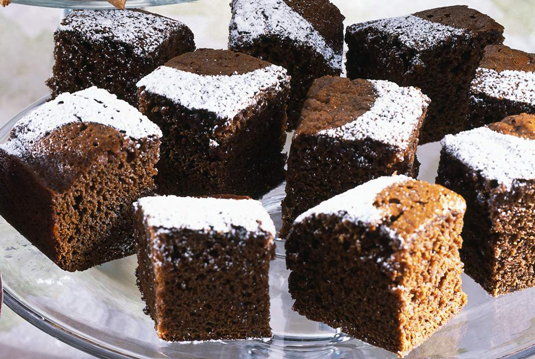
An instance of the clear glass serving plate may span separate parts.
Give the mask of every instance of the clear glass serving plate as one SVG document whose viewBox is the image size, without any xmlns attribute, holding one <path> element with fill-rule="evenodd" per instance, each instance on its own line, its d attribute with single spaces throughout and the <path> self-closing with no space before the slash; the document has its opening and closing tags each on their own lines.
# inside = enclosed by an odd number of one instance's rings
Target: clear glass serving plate
<svg viewBox="0 0 535 359">
<path fill-rule="evenodd" d="M 144 306 L 135 283 L 136 258 L 132 257 L 105 264 L 80 273 L 67 273 L 58 268 L 0 217 L 0 257 L 4 282 L 5 302 L 8 306 L 32 324 L 60 340 L 95 356 L 105 358 L 226 358 L 230 359 L 247 358 L 370 358 L 393 359 L 395 355 L 346 336 L 338 331 L 300 316 L 292 310 L 293 302 L 287 290 L 287 271 L 285 267 L 283 242 L 278 242 L 277 257 L 272 263 L 270 273 L 271 321 L 274 337 L 268 340 L 250 340 L 198 343 L 170 343 L 159 340 L 153 329 L 153 321 L 141 311 Z M 535 353 L 535 290 L 531 289 L 493 299 L 468 277 L 463 276 L 463 289 L 468 295 L 468 303 L 462 312 L 421 346 L 409 354 L 408 358 L 524 358 Z M 422 164 L 420 178 L 432 182 L 436 174 L 440 145 L 436 143 L 419 147 L 418 155 Z M 284 195 L 284 188 L 282 184 L 261 200 L 280 228 L 280 202 Z M 11 129 L 18 119 L 44 102 L 43 98 L 23 111 L 0 130 L 0 141 L 5 141 Z"/>
<path fill-rule="evenodd" d="M 111 4 L 106 0 L 12 0 L 13 3 L 33 6 L 70 9 L 108 9 L 115 8 L 115 6 Z M 137 8 L 167 5 L 197 1 L 195 0 L 127 0 L 125 6 L 127 8 Z"/>
</svg>

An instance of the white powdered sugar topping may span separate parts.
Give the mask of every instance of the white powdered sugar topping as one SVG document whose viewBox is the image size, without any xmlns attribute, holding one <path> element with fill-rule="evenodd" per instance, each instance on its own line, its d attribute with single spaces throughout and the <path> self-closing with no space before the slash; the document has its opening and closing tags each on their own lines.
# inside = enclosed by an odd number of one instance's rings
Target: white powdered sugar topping
<svg viewBox="0 0 535 359">
<path fill-rule="evenodd" d="M 65 17 L 59 26 L 57 31 L 74 31 L 79 32 L 87 39 L 95 42 L 108 41 L 113 41 L 127 44 L 133 46 L 135 53 L 139 55 L 146 55 L 151 53 L 167 39 L 173 31 L 184 26 L 181 22 L 154 14 L 143 12 L 128 10 L 83 10 L 79 11 L 75 11 Z"/>
<path fill-rule="evenodd" d="M 71 94 L 65 92 L 53 100 L 45 103 L 18 122 L 13 129 L 15 136 L 0 147 L 8 152 L 20 156 L 32 150 L 32 145 L 41 138 L 47 135 L 52 131 L 68 124 L 79 122 L 100 124 L 111 127 L 134 139 L 140 139 L 153 136 L 162 137 L 162 133 L 158 126 L 153 123 L 135 108 L 123 100 L 119 100 L 116 96 L 102 89 L 93 87 Z"/>
<path fill-rule="evenodd" d="M 475 171 L 479 172 L 486 180 L 494 180 L 509 190 L 513 187 L 515 180 L 531 180 L 535 179 L 535 140 L 531 140 L 517 137 L 496 132 L 486 127 L 476 129 L 460 133 L 456 135 L 447 135 L 442 141 L 442 146 L 447 153 L 456 158 Z"/>
<path fill-rule="evenodd" d="M 430 102 L 429 98 L 418 89 L 413 87 L 401 87 L 392 82 L 380 80 L 369 80 L 375 88 L 377 97 L 371 109 L 353 121 L 336 128 L 322 130 L 317 134 L 345 140 L 352 141 L 368 138 L 403 149 L 409 146 L 411 137 L 418 129 L 421 124 L 422 117 Z"/>
<path fill-rule="evenodd" d="M 529 72 L 510 70 L 506 70 L 499 72 L 493 69 L 483 68 L 479 68 L 476 73 L 476 77 L 473 81 L 471 87 L 472 94 L 483 94 L 492 98 L 501 99 L 535 105 L 535 72 Z"/>
<path fill-rule="evenodd" d="M 222 75 L 201 75 L 165 66 L 161 66 L 153 72 L 142 79 L 137 83 L 137 87 L 143 87 L 144 91 L 165 97 L 174 102 L 189 109 L 204 110 L 209 111 L 224 119 L 231 120 L 242 111 L 255 104 L 263 92 L 273 89 L 279 91 L 289 84 L 289 78 L 285 69 L 279 66 L 271 65 L 244 74 Z"/>
<path fill-rule="evenodd" d="M 260 37 L 266 35 L 274 35 L 283 39 L 287 38 L 299 44 L 311 47 L 313 49 L 326 60 L 330 67 L 337 70 L 342 69 L 342 52 L 338 53 L 329 46 L 324 38 L 308 21 L 286 4 L 284 0 L 235 0 L 233 3 L 233 16 L 230 27 L 230 46 L 232 47 L 244 44 L 251 44 Z"/>
<path fill-rule="evenodd" d="M 373 28 L 395 37 L 404 45 L 409 48 L 419 51 L 429 50 L 441 45 L 446 41 L 453 37 L 465 36 L 469 33 L 468 30 L 456 28 L 431 21 L 412 15 L 400 17 L 372 21 L 353 25 L 348 29 L 348 33 L 352 33 Z"/>
<path fill-rule="evenodd" d="M 276 235 L 276 230 L 272 219 L 259 201 L 246 199 L 196 198 L 192 197 L 162 196 L 140 198 L 134 206 L 142 208 L 146 224 L 164 231 L 175 229 L 188 229 L 196 231 L 229 233 L 241 228 L 252 233 L 266 232 L 274 236 Z"/>
<path fill-rule="evenodd" d="M 344 221 L 348 221 L 370 225 L 380 225 L 386 215 L 373 205 L 377 197 L 383 190 L 393 185 L 405 182 L 412 179 L 408 177 L 400 175 L 401 176 L 381 177 L 368 182 L 329 199 L 302 214 L 296 219 L 295 223 L 301 222 L 308 218 L 319 214 L 334 215 L 340 216 Z"/>
</svg>

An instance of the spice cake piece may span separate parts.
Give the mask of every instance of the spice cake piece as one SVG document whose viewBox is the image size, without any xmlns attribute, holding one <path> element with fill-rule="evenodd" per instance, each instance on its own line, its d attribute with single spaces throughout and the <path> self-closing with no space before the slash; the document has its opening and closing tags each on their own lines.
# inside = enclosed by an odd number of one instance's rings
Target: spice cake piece
<svg viewBox="0 0 535 359">
<path fill-rule="evenodd" d="M 310 90 L 308 98 L 303 107 L 301 122 L 294 135 L 288 161 L 286 191 L 287 195 L 282 204 L 283 220 L 282 238 L 286 233 L 293 221 L 298 215 L 335 195 L 375 178 L 396 173 L 416 177 L 419 169 L 416 153 L 421 126 L 425 118 L 429 100 L 420 90 L 412 87 L 403 88 L 391 82 L 379 80 L 352 80 L 336 77 L 324 77 L 316 80 Z"/>
<path fill-rule="evenodd" d="M 274 224 L 260 202 L 245 197 L 225 196 L 218 198 L 201 198 L 164 196 L 142 198 L 136 204 L 136 235 L 138 246 L 138 267 L 137 272 L 138 284 L 147 305 L 146 311 L 155 322 L 155 328 L 160 338 L 170 341 L 181 341 L 270 337 L 270 303 L 268 277 L 269 263 L 274 257 Z"/>
<path fill-rule="evenodd" d="M 159 193 L 191 196 L 227 193 L 259 197 L 283 181 L 285 156 L 281 153 L 285 142 L 286 107 L 289 91 L 289 79 L 285 69 L 247 55 L 225 50 L 215 50 L 203 49 L 174 58 L 139 82 L 140 110 L 161 127 L 164 134 L 161 149 L 161 159 L 158 165 L 157 185 Z"/>
<path fill-rule="evenodd" d="M 508 116 L 529 113 L 535 114 L 535 54 L 530 54 L 501 45 L 486 46 L 485 55 L 478 68 L 471 86 L 471 95 L 470 99 L 471 113 L 469 124 L 471 128 L 475 128 L 498 121 Z"/>
<path fill-rule="evenodd" d="M 94 87 L 72 94 L 66 93 L 43 105 L 19 121 L 15 126 L 7 142 L 0 146 L 0 215 L 61 268 L 70 271 L 81 270 L 134 253 L 134 245 L 132 223 L 132 203 L 141 196 L 149 194 L 153 190 L 161 133 L 160 129 L 130 105 L 104 90 Z"/>
<path fill-rule="evenodd" d="M 72 12 L 63 19 L 54 35 L 55 42 L 53 75 L 46 83 L 52 90 L 53 97 L 63 92 L 75 92 L 93 86 L 108 90 L 137 108 L 137 89 L 135 85 L 140 79 L 173 57 L 195 49 L 193 34 L 189 28 L 181 22 L 155 14 L 139 10 L 81 10 Z"/>
<path fill-rule="evenodd" d="M 301 109 L 309 89 L 314 79 L 327 75 L 339 75 L 342 70 L 343 42 L 343 24 L 344 16 L 340 13 L 339 9 L 327 0 L 233 0 L 231 4 L 232 12 L 232 19 L 230 25 L 229 48 L 236 51 L 243 52 L 281 66 L 287 69 L 292 78 L 291 83 L 291 93 L 288 108 L 288 130 L 293 130 L 297 127 Z"/>
<path fill-rule="evenodd" d="M 295 299 L 294 310 L 312 320 L 323 322 L 354 337 L 403 356 L 420 344 L 458 313 L 466 303 L 466 297 L 461 288 L 462 263 L 459 257 L 459 249 L 462 243 L 461 232 L 466 204 L 460 196 L 445 188 L 402 176 L 378 178 L 330 199 L 299 216 L 291 230 L 286 241 L 287 267 L 291 271 L 288 284 L 290 295 Z"/>
<path fill-rule="evenodd" d="M 404 86 L 418 86 L 432 101 L 427 119 L 422 132 L 421 144 L 441 140 L 445 134 L 455 133 L 466 129 L 469 110 L 469 93 L 470 85 L 483 54 L 485 46 L 491 44 L 501 44 L 503 40 L 503 27 L 487 16 L 465 6 L 453 6 L 424 11 L 408 16 L 374 21 L 348 26 L 345 38 L 349 48 L 347 55 L 347 73 L 349 78 L 366 78 L 390 80 Z"/>
<path fill-rule="evenodd" d="M 466 224 L 463 230 L 464 241 L 461 255 L 466 267 L 466 273 L 470 276 L 492 295 L 496 296 L 535 286 L 535 274 L 532 267 L 535 262 L 535 116 L 523 114 L 509 117 L 500 122 L 452 136 L 446 136 L 442 142 L 443 146 L 438 173 L 437 182 L 455 191 L 464 197 L 467 202 Z"/>
</svg>

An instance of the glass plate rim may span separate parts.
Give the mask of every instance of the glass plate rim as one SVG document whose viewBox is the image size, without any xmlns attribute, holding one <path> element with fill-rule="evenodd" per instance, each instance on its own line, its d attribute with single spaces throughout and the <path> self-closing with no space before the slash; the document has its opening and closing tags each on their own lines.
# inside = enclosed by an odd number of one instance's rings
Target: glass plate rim
<svg viewBox="0 0 535 359">
<path fill-rule="evenodd" d="M 95 10 L 100 9 L 115 9 L 115 6 L 111 4 L 106 0 L 12 0 L 12 3 L 21 5 L 52 8 L 63 9 L 91 9 Z M 124 8 L 154 7 L 159 6 L 172 5 L 190 2 L 195 2 L 199 0 L 127 0 Z"/>
<path fill-rule="evenodd" d="M 122 359 L 138 359 L 138 357 L 123 353 L 113 350 L 91 340 L 85 336 L 73 332 L 49 318 L 37 312 L 22 302 L 15 296 L 4 285 L 4 304 L 23 319 L 40 330 L 54 338 L 68 345 L 81 351 L 99 358 Z"/>
</svg>

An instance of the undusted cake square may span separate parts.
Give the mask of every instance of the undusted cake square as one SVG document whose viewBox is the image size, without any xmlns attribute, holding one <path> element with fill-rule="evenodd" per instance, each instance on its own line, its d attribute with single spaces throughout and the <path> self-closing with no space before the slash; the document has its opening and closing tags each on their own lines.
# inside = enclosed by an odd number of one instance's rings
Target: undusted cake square
<svg viewBox="0 0 535 359">
<path fill-rule="evenodd" d="M 61 268 L 69 271 L 84 270 L 102 263 L 134 254 L 134 247 L 131 204 L 142 196 L 153 193 L 161 133 L 160 129 L 136 109 L 105 90 L 93 87 L 72 94 L 66 93 L 44 104 L 17 122 L 7 142 L 0 146 L 0 213 L 4 219 Z"/>
<path fill-rule="evenodd" d="M 183 53 L 195 50 L 194 37 L 190 29 L 181 22 L 155 14 L 140 10 L 75 10 L 63 18 L 54 36 L 55 44 L 53 74 L 46 84 L 51 88 L 53 98 L 64 92 L 75 92 L 93 86 L 106 89 L 137 108 L 137 92 L 136 83 L 143 77 L 170 59 Z"/>
<path fill-rule="evenodd" d="M 233 0 L 231 4 L 232 12 L 232 19 L 230 25 L 229 49 L 242 52 L 286 68 L 291 78 L 291 92 L 288 107 L 288 130 L 294 130 L 298 124 L 300 112 L 309 89 L 314 79 L 327 75 L 340 75 L 342 68 L 343 46 L 343 24 L 344 16 L 340 13 L 339 9 L 328 0 Z"/>
<path fill-rule="evenodd" d="M 287 267 L 291 271 L 288 282 L 290 294 L 295 301 L 294 310 L 312 320 L 325 323 L 354 337 L 403 356 L 427 339 L 461 310 L 466 303 L 466 296 L 461 287 L 462 263 L 458 254 L 462 244 L 461 232 L 466 205 L 462 197 L 441 186 L 415 180 L 405 176 L 392 176 L 375 179 L 334 197 L 307 211 L 298 218 L 290 231 L 286 241 Z"/>
<path fill-rule="evenodd" d="M 285 142 L 286 112 L 290 81 L 285 69 L 253 57 L 232 51 L 201 49 L 175 58 L 142 79 L 138 84 L 141 111 L 162 128 L 164 134 L 161 147 L 161 158 L 158 164 L 157 186 L 159 194 L 197 196 L 229 193 L 254 197 L 259 197 L 278 185 L 284 180 L 285 155 L 281 153 Z"/>
<path fill-rule="evenodd" d="M 463 232 L 464 243 L 461 254 L 467 273 L 486 290 L 495 296 L 535 286 L 535 274 L 533 268 L 535 255 L 535 116 L 523 114 L 509 117 L 500 122 L 495 123 L 453 136 L 446 136 L 443 141 L 437 182 L 462 195 L 467 201 L 466 223 Z"/>
<path fill-rule="evenodd" d="M 160 338 L 169 341 L 192 341 L 226 339 L 241 339 L 271 337 L 270 321 L 270 304 L 268 274 L 270 261 L 274 258 L 274 245 L 275 227 L 269 215 L 258 201 L 236 196 L 223 196 L 219 198 L 199 198 L 167 196 L 142 198 L 135 205 L 136 210 L 135 223 L 139 265 L 137 271 L 138 284 L 147 305 L 146 311 L 155 322 L 155 328 Z"/>
<path fill-rule="evenodd" d="M 535 55 L 521 51 L 512 49 L 503 45 L 486 46 L 484 56 L 477 70 L 476 75 L 471 85 L 470 100 L 471 111 L 469 121 L 469 128 L 475 128 L 499 121 L 508 116 L 526 113 L 535 114 Z"/>
<path fill-rule="evenodd" d="M 429 100 L 420 90 L 412 87 L 401 87 L 392 82 L 379 80 L 350 80 L 346 78 L 332 77 L 327 76 L 316 80 L 310 90 L 302 111 L 300 124 L 293 137 L 287 168 L 286 196 L 282 204 L 283 224 L 281 234 L 283 238 L 298 215 L 326 200 L 349 189 L 378 177 L 397 173 L 416 177 L 419 169 L 416 153 L 421 128 L 426 116 Z"/>
<path fill-rule="evenodd" d="M 345 37 L 349 48 L 347 55 L 347 74 L 350 79 L 359 78 L 380 79 L 393 81 L 403 86 L 417 86 L 432 100 L 427 119 L 422 132 L 421 144 L 440 140 L 447 134 L 459 132 L 466 129 L 469 110 L 469 93 L 470 85 L 483 54 L 486 45 L 503 43 L 503 27 L 487 16 L 465 6 L 453 6 L 423 11 L 407 16 L 372 21 L 348 26 Z"/>
</svg>

